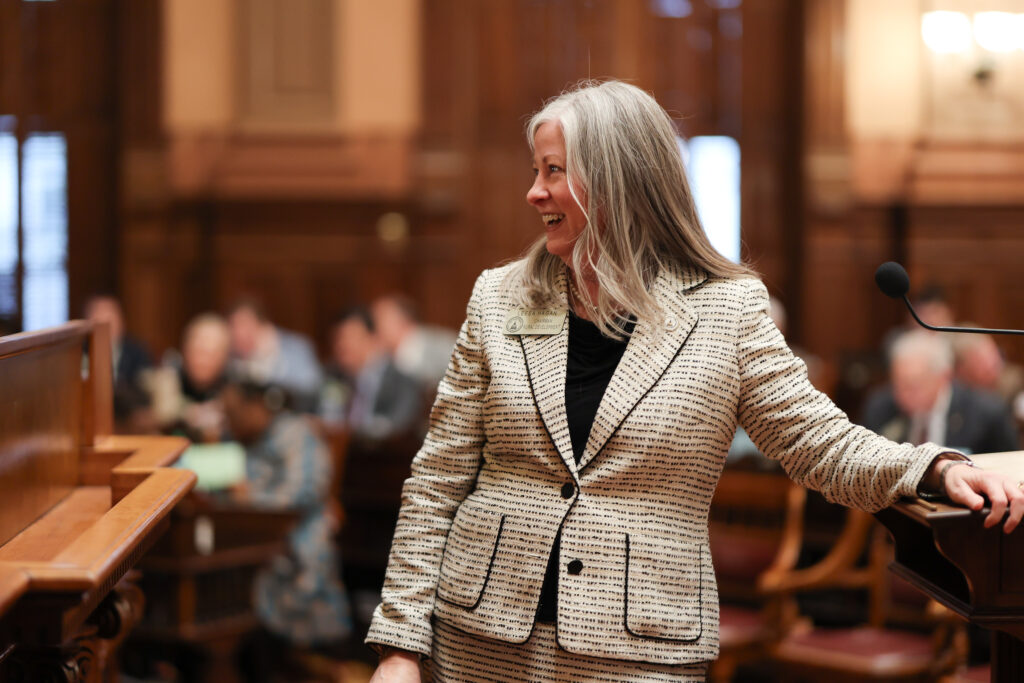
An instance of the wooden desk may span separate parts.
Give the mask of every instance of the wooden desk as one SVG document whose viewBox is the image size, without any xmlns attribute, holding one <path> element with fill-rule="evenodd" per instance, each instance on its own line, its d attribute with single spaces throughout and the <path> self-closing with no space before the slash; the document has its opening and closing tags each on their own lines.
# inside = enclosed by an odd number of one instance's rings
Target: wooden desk
<svg viewBox="0 0 1024 683">
<path fill-rule="evenodd" d="M 188 444 L 184 439 L 111 436 L 111 359 L 107 328 L 76 321 L 50 330 L 0 338 L 0 520 L 0 680 L 23 681 L 52 680 L 103 681 L 106 661 L 142 612 L 142 593 L 124 577 L 166 526 L 169 513 L 193 486 L 196 477 L 191 472 L 169 468 Z"/>
<path fill-rule="evenodd" d="M 983 528 L 983 519 L 988 510 L 976 513 L 961 507 L 943 504 L 916 500 L 904 501 L 875 515 L 889 530 L 895 539 L 896 555 L 892 570 L 933 598 L 974 624 L 993 630 L 992 681 L 1007 683 L 1024 681 L 1024 529 L 1019 529 L 1007 537 L 998 526 L 988 529 Z M 972 455 L 978 466 L 1003 472 L 1017 480 L 1024 480 L 1024 452 Z"/>
<path fill-rule="evenodd" d="M 133 648 L 145 657 L 189 660 L 178 665 L 187 665 L 186 680 L 228 683 L 239 679 L 235 659 L 241 639 L 260 624 L 252 602 L 254 580 L 259 570 L 275 557 L 286 552 L 288 534 L 298 521 L 299 513 L 216 504 L 201 496 L 191 495 L 173 511 L 169 530 L 140 564 L 144 572 L 141 584 L 148 598 L 146 614 L 129 638 Z"/>
</svg>

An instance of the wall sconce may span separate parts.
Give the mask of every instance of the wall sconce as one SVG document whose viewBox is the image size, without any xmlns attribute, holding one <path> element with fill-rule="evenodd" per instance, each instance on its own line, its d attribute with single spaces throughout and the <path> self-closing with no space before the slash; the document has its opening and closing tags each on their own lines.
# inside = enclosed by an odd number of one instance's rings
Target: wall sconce
<svg viewBox="0 0 1024 683">
<path fill-rule="evenodd" d="M 991 82 L 996 72 L 996 55 L 1024 49 L 1024 15 L 1001 11 L 985 11 L 974 13 L 971 18 L 964 12 L 940 10 L 923 13 L 921 20 L 921 33 L 926 46 L 935 53 L 948 54 L 972 52 L 977 54 L 978 61 L 972 72 L 973 79 L 980 88 Z"/>
</svg>

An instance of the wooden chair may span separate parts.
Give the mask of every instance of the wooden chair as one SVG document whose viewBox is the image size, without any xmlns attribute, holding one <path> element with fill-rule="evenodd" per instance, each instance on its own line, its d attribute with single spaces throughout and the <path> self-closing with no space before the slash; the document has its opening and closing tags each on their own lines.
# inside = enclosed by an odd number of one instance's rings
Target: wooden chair
<svg viewBox="0 0 1024 683">
<path fill-rule="evenodd" d="M 720 594 L 720 656 L 711 666 L 710 681 L 730 681 L 739 664 L 766 656 L 771 645 L 787 632 L 796 617 L 795 602 L 787 595 L 776 590 L 778 580 L 795 567 L 800 548 L 806 490 L 792 482 L 783 473 L 726 469 L 720 480 L 712 503 L 710 517 L 711 548 Z"/>
<path fill-rule="evenodd" d="M 383 584 L 391 543 L 401 504 L 402 487 L 409 475 L 412 460 L 423 440 L 418 432 L 407 432 L 382 440 L 371 440 L 355 437 L 348 440 L 340 489 L 340 497 L 343 522 L 338 536 L 343 580 L 352 602 L 356 636 L 361 638 L 369 624 L 366 618 L 368 599 L 378 594 Z"/>
<path fill-rule="evenodd" d="M 779 579 L 775 589 L 788 593 L 833 589 L 866 590 L 869 597 L 868 620 L 866 624 L 842 628 L 823 628 L 804 623 L 796 627 L 773 647 L 772 659 L 781 681 L 829 681 L 833 683 L 875 681 L 936 681 L 956 670 L 966 656 L 966 638 L 962 621 L 888 571 L 892 550 L 888 537 L 867 513 L 851 510 L 847 514 L 847 524 L 831 552 L 814 566 L 794 571 Z M 867 551 L 867 564 L 860 561 Z"/>
<path fill-rule="evenodd" d="M 216 503 L 203 496 L 192 494 L 173 511 L 169 530 L 140 564 L 143 573 L 141 585 L 149 599 L 145 615 L 130 637 L 133 661 L 125 662 L 140 669 L 153 660 L 173 661 L 186 681 L 229 683 L 240 679 L 235 665 L 240 645 L 260 624 L 252 603 L 254 581 L 259 570 L 275 557 L 287 551 L 287 536 L 298 520 L 299 512 L 267 510 Z"/>
</svg>

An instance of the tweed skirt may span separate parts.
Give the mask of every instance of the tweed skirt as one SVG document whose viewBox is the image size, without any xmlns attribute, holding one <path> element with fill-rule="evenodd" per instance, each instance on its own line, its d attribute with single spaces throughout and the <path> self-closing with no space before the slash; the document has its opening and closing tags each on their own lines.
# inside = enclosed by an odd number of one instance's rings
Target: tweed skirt
<svg viewBox="0 0 1024 683">
<path fill-rule="evenodd" d="M 604 659 L 570 653 L 562 649 L 555 640 L 555 625 L 548 623 L 537 623 L 530 637 L 525 643 L 515 644 L 473 636 L 436 619 L 434 626 L 432 657 L 424 662 L 424 679 L 433 683 L 505 683 L 520 682 L 569 683 L 602 682 L 610 683 L 666 681 L 692 683 L 705 683 L 707 664 L 685 665 L 665 665 Z"/>
</svg>

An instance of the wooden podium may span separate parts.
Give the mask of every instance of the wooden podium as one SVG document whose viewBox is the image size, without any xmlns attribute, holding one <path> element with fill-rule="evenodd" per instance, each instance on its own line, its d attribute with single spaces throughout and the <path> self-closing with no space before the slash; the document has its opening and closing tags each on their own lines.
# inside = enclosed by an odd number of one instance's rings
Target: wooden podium
<svg viewBox="0 0 1024 683">
<path fill-rule="evenodd" d="M 897 504 L 875 515 L 894 536 L 896 553 L 893 571 L 939 602 L 971 622 L 993 632 L 991 680 L 1006 683 L 1024 681 L 1024 528 L 1019 528 L 1009 535 L 1002 533 L 1001 525 L 985 530 L 983 522 L 987 509 L 976 513 L 961 507 L 915 499 Z M 973 455 L 972 459 L 981 467 L 1002 472 L 1017 481 L 1024 480 L 1024 452 Z"/>
<path fill-rule="evenodd" d="M 194 485 L 195 475 L 189 471 L 169 468 L 189 442 L 173 437 L 121 437 L 112 435 L 112 373 L 108 330 L 85 322 L 72 322 L 57 328 L 0 338 L 0 627 L 0 681 L 96 681 L 116 679 L 116 672 L 104 672 L 107 659 L 142 613 L 142 592 L 125 577 L 166 525 L 172 509 Z"/>
</svg>

